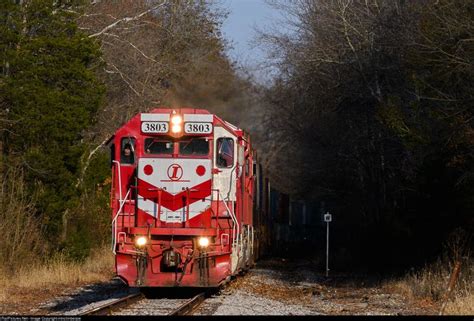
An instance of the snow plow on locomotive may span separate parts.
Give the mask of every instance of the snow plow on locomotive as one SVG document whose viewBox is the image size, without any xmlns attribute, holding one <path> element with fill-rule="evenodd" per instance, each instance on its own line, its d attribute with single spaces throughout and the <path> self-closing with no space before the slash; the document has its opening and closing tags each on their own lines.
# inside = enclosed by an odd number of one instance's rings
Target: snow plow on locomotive
<svg viewBox="0 0 474 321">
<path fill-rule="evenodd" d="M 111 137 L 112 171 L 111 204 L 112 212 L 112 243 L 117 275 L 131 287 L 217 287 L 234 275 L 252 266 L 255 258 L 254 200 L 257 165 L 249 137 L 245 132 L 205 110 L 188 108 L 176 109 L 159 108 L 147 113 L 137 114 Z"/>
</svg>

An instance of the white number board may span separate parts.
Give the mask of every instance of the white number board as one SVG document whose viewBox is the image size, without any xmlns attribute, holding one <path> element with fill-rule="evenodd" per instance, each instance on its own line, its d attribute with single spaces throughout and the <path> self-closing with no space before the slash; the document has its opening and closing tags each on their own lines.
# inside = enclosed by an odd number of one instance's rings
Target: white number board
<svg viewBox="0 0 474 321">
<path fill-rule="evenodd" d="M 141 123 L 141 129 L 143 133 L 167 133 L 169 130 L 169 126 L 167 122 L 147 121 L 145 121 Z"/>
<path fill-rule="evenodd" d="M 213 127 L 212 123 L 198 122 L 186 122 L 184 126 L 184 130 L 186 134 L 208 134 L 212 133 Z"/>
</svg>

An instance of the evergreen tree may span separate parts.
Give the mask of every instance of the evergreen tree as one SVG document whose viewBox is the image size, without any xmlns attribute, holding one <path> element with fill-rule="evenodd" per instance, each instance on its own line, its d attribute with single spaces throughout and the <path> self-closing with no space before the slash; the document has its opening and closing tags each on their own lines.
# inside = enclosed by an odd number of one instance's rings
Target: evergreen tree
<svg viewBox="0 0 474 321">
<path fill-rule="evenodd" d="M 80 158 L 86 149 L 82 139 L 83 131 L 92 124 L 96 112 L 102 101 L 104 90 L 102 85 L 97 79 L 94 69 L 98 64 L 100 54 L 99 45 L 79 30 L 75 22 L 78 5 L 77 1 L 32 0 L 26 1 L 0 0 L 0 113 L 3 117 L 1 146 L 4 165 L 9 166 L 18 165 L 24 167 L 27 174 L 26 178 L 31 194 L 36 196 L 36 212 L 42 214 L 46 234 L 51 241 L 57 241 L 61 233 L 67 213 L 79 204 L 79 192 L 76 186 L 77 179 L 80 172 Z"/>
</svg>

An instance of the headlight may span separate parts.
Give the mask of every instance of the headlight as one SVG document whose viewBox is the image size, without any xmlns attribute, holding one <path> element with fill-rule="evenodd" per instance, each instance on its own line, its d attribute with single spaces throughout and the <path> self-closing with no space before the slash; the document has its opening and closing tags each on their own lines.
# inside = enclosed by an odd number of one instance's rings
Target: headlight
<svg viewBox="0 0 474 321">
<path fill-rule="evenodd" d="M 147 238 L 144 236 L 140 236 L 135 239 L 135 244 L 137 247 L 141 247 L 145 246 L 147 242 Z"/>
<path fill-rule="evenodd" d="M 172 125 L 181 125 L 182 121 L 182 117 L 179 115 L 174 115 L 171 117 L 171 121 Z"/>
<path fill-rule="evenodd" d="M 181 128 L 182 128 L 180 124 L 173 124 L 171 129 L 173 134 L 179 133 L 181 132 Z"/>
<path fill-rule="evenodd" d="M 199 246 L 204 248 L 209 246 L 209 238 L 205 237 L 200 237 L 198 240 L 198 242 Z"/>
</svg>

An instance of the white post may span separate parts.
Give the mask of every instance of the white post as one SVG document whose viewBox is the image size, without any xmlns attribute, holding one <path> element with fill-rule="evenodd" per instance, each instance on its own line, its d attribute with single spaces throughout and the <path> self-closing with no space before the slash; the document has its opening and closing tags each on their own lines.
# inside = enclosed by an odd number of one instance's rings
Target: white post
<svg viewBox="0 0 474 321">
<path fill-rule="evenodd" d="M 327 234 L 326 243 L 326 277 L 328 277 L 329 271 L 329 224 L 332 220 L 332 216 L 328 211 L 325 215 L 324 213 L 324 221 L 325 221 L 327 225 L 327 229 L 326 234 Z"/>
<path fill-rule="evenodd" d="M 327 226 L 327 235 L 326 257 L 326 277 L 328 277 L 329 269 L 329 222 L 326 222 Z"/>
</svg>

